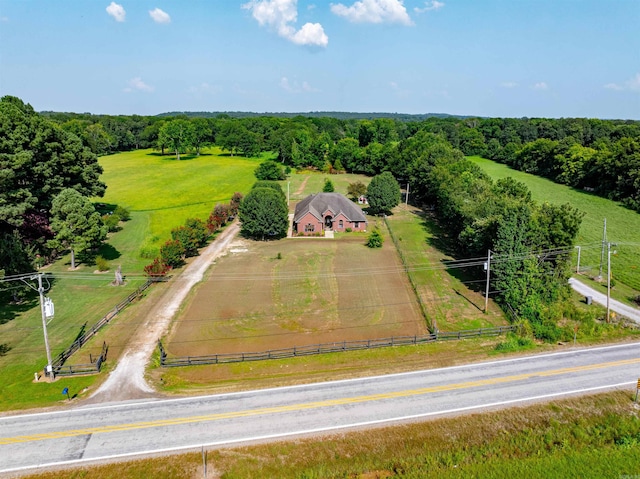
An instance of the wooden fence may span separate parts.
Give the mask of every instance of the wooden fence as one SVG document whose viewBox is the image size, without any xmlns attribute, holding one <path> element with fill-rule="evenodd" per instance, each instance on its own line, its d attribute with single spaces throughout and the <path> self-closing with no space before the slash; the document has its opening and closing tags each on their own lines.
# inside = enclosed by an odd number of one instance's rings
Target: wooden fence
<svg viewBox="0 0 640 479">
<path fill-rule="evenodd" d="M 144 291 L 153 283 L 167 280 L 163 278 L 150 278 L 134 292 L 130 294 L 127 298 L 120 302 L 110 311 L 96 323 L 85 331 L 66 349 L 57 356 L 52 362 L 52 374 L 55 376 L 63 374 L 70 375 L 72 370 L 75 369 L 81 370 L 80 365 L 72 366 L 63 366 L 67 359 L 76 352 L 94 336 L 96 335 L 99 330 L 107 324 L 125 308 L 129 304 L 141 296 Z M 44 375 L 48 375 L 46 369 Z M 86 372 L 82 372 L 81 374 L 86 374 Z M 88 367 L 90 365 L 83 365 Z"/>
<path fill-rule="evenodd" d="M 456 332 L 439 332 L 422 336 L 404 336 L 387 338 L 337 342 L 319 344 L 258 352 L 252 352 L 217 354 L 202 356 L 188 356 L 169 358 L 161 342 L 157 341 L 160 354 L 160 364 L 164 367 L 172 367 L 198 365 L 219 364 L 287 358 L 339 352 L 397 346 L 423 344 L 437 341 L 456 340 L 478 337 L 499 335 L 519 329 L 516 325 L 488 328 L 483 328 L 472 330 L 464 330 Z"/>
<path fill-rule="evenodd" d="M 53 370 L 56 376 L 65 376 L 84 375 L 98 373 L 100 372 L 102 364 L 106 361 L 108 350 L 107 344 L 103 341 L 102 352 L 94 361 L 94 358 L 90 356 L 90 363 L 70 365 L 67 366 L 63 365 L 58 366 L 58 368 Z"/>
</svg>

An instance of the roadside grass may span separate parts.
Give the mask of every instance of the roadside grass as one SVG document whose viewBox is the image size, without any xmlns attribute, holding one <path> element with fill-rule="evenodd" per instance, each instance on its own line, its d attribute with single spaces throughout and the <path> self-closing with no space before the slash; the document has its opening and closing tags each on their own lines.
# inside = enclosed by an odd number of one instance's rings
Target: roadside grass
<svg viewBox="0 0 640 479">
<path fill-rule="evenodd" d="M 146 150 L 101 157 L 100 162 L 104 169 L 102 179 L 108 186 L 105 198 L 96 198 L 95 202 L 124 206 L 131 210 L 131 219 L 121 224 L 122 230 L 111 234 L 97 253 L 109 261 L 110 272 L 95 274 L 96 267 L 89 258 L 71 272 L 68 254 L 41 271 L 54 274 L 55 280 L 45 294 L 55 302 L 55 317 L 47 326 L 53 359 L 69 346 L 85 328 L 92 326 L 118 303 L 140 286 L 144 280 L 141 268 L 151 260 L 140 257 L 141 245 L 146 244 L 153 250 L 169 237 L 171 228 L 182 225 L 186 218 L 197 216 L 205 219 L 217 202 L 227 203 L 235 191 L 246 192 L 255 179 L 252 172 L 261 160 L 219 155 L 217 150 L 212 150 L 200 157 L 187 157 L 179 162 L 170 156 L 161 156 Z M 39 304 L 35 293 L 23 305 L 2 305 L 0 313 L 0 338 L 11 348 L 4 356 L 0 356 L 0 411 L 46 406 L 66 402 L 66 396 L 61 395 L 62 388 L 68 387 L 72 394 L 79 394 L 103 380 L 105 373 L 95 376 L 60 378 L 51 384 L 42 378 L 34 383 L 34 372 L 42 376 L 46 358 Z M 127 315 L 145 307 L 141 306 L 132 305 L 133 311 L 126 310 L 81 350 L 68 360 L 68 364 L 89 363 L 89 353 L 96 357 L 104 340 L 110 348 L 106 367 L 107 372 L 130 337 L 130 328 L 140 326 L 134 318 L 127 322 Z M 117 265 L 121 265 L 126 284 L 118 287 L 110 285 Z M 164 285 L 153 285 L 147 294 L 151 296 L 163 291 Z"/>
<path fill-rule="evenodd" d="M 212 477 L 239 478 L 394 478 L 534 477 L 554 479 L 558 477 L 630 477 L 638 474 L 638 448 L 640 444 L 640 418 L 629 391 L 616 391 L 577 398 L 559 399 L 546 403 L 406 424 L 240 447 L 213 449 L 205 452 L 207 471 Z M 27 479 L 77 479 L 88 477 L 95 479 L 188 478 L 204 476 L 203 453 L 199 452 L 106 465 L 86 466 L 60 471 L 30 475 Z"/>
<path fill-rule="evenodd" d="M 491 300 L 488 314 L 484 314 L 484 282 L 471 274 L 459 269 L 446 269 L 443 262 L 455 259 L 446 253 L 445 241 L 442 237 L 442 232 L 434 218 L 418 209 L 410 206 L 401 205 L 394 209 L 393 215 L 388 216 L 387 220 L 396 238 L 400 249 L 410 271 L 406 273 L 412 277 L 431 320 L 436 322 L 438 329 L 445 331 L 455 331 L 507 325 L 508 322 L 499 307 Z"/>
<path fill-rule="evenodd" d="M 628 209 L 613 201 L 579 190 L 555 183 L 550 180 L 512 169 L 505 165 L 475 156 L 468 158 L 479 166 L 490 176 L 495 179 L 511 177 L 526 184 L 531 191 L 533 198 L 539 202 L 545 201 L 556 204 L 569 203 L 585 213 L 576 243 L 581 246 L 580 271 L 579 280 L 586 276 L 593 277 L 599 276 L 603 229 L 603 220 L 607 220 L 607 240 L 618 244 L 614 248 L 618 254 L 611 254 L 611 269 L 613 278 L 618 284 L 623 283 L 634 290 L 637 295 L 640 291 L 640 214 Z M 616 299 L 627 301 L 630 294 L 628 289 L 620 294 L 616 290 L 612 293 Z M 603 274 L 606 279 L 607 253 L 605 249 L 603 269 Z M 573 261 L 575 271 L 577 259 L 577 251 Z"/>
</svg>

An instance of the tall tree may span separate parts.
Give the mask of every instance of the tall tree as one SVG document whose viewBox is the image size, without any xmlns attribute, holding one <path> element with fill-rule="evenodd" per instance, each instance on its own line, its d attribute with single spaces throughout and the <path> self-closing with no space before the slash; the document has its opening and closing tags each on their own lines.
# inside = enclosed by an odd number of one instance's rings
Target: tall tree
<svg viewBox="0 0 640 479">
<path fill-rule="evenodd" d="M 49 241 L 49 246 L 59 250 L 71 250 L 71 267 L 75 270 L 75 255 L 88 249 L 99 245 L 101 241 L 105 239 L 107 234 L 107 228 L 103 225 L 101 217 L 89 200 L 74 189 L 70 188 L 62 191 L 53 200 L 51 211 L 52 219 L 50 227 L 55 234 L 54 239 Z"/>
<path fill-rule="evenodd" d="M 399 204 L 401 195 L 400 188 L 398 183 L 390 172 L 385 172 L 374 177 L 367 188 L 367 200 L 369 204 L 369 211 L 373 214 L 389 213 L 391 209 Z"/>
<path fill-rule="evenodd" d="M 279 194 L 275 189 L 266 187 L 258 187 L 252 189 L 242 201 L 240 205 L 239 213 L 239 217 L 242 224 L 242 232 L 245 236 L 256 239 L 278 239 L 286 236 L 288 225 L 288 211 L 285 198 L 281 191 Z"/>
<path fill-rule="evenodd" d="M 159 137 L 158 141 L 175 152 L 177 160 L 180 160 L 180 153 L 193 145 L 193 139 L 194 135 L 193 130 L 193 126 L 189 120 L 179 119 L 175 119 L 163 124 L 159 132 Z"/>
</svg>

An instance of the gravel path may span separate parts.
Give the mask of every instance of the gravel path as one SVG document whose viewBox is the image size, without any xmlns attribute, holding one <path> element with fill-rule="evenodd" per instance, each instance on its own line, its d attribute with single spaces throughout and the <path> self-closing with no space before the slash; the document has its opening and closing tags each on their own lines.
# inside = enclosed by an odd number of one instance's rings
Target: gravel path
<svg viewBox="0 0 640 479">
<path fill-rule="evenodd" d="M 596 290 L 573 278 L 569 278 L 569 282 L 572 288 L 579 293 L 585 296 L 591 296 L 593 301 L 602 305 L 606 306 L 607 300 L 607 295 Z M 610 310 L 615 312 L 618 314 L 628 318 L 637 323 L 640 324 L 640 309 L 628 306 L 614 299 L 610 299 Z"/>
<path fill-rule="evenodd" d="M 204 274 L 211 263 L 226 252 L 240 230 L 237 220 L 230 225 L 187 266 L 180 275 L 172 279 L 165 293 L 156 304 L 152 306 L 144 322 L 130 339 L 130 343 L 136 345 L 125 350 L 119 359 L 117 367 L 111 372 L 107 379 L 89 399 L 88 403 L 110 402 L 158 396 L 156 392 L 148 385 L 144 378 L 144 372 L 159 339 L 167 332 L 175 313 L 193 286 L 203 279 Z"/>
</svg>

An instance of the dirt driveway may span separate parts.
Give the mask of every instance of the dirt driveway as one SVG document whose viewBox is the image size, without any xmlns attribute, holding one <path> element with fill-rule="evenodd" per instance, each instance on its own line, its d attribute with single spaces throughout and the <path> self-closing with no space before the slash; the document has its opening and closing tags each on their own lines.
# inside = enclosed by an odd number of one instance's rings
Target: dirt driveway
<svg viewBox="0 0 640 479">
<path fill-rule="evenodd" d="M 170 286 L 162 297 L 149 311 L 143 324 L 130 339 L 129 343 L 136 346 L 127 347 L 119 359 L 117 367 L 110 374 L 107 379 L 89 399 L 88 403 L 121 401 L 156 396 L 157 394 L 147 383 L 144 378 L 145 369 L 156 346 L 158 341 L 167 331 L 175 313 L 193 286 L 200 281 L 210 264 L 218 257 L 224 255 L 240 229 L 237 219 L 230 225 L 187 266 L 181 274 L 171 280 Z"/>
</svg>

